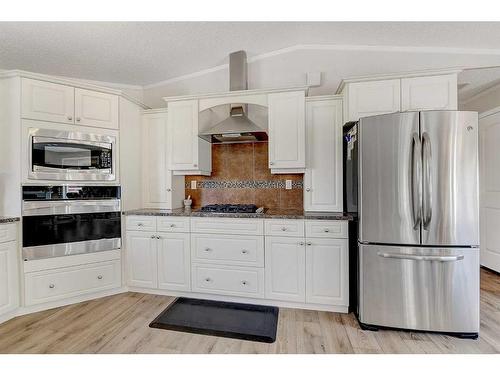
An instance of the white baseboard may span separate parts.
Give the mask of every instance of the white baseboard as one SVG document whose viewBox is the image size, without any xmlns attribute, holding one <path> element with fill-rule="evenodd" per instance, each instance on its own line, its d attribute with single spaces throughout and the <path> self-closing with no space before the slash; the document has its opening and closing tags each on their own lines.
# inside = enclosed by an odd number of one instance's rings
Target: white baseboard
<svg viewBox="0 0 500 375">
<path fill-rule="evenodd" d="M 327 305 L 280 301 L 276 300 L 239 297 L 189 292 L 185 292 L 164 290 L 132 287 L 128 287 L 129 291 L 149 294 L 170 296 L 175 297 L 186 297 L 212 300 L 230 302 L 235 302 L 262 305 L 270 305 L 285 308 L 293 308 L 298 309 L 322 311 L 344 313 L 348 313 L 348 306 L 341 306 Z"/>
</svg>

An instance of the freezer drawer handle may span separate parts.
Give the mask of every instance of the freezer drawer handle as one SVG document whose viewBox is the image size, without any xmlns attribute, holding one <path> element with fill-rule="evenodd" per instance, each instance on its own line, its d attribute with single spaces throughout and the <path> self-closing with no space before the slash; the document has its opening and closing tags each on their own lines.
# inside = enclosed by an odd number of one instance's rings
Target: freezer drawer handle
<svg viewBox="0 0 500 375">
<path fill-rule="evenodd" d="M 376 254 L 381 257 L 388 258 L 404 259 L 422 261 L 430 261 L 449 262 L 456 261 L 465 259 L 463 255 L 451 256 L 441 256 L 419 255 L 415 255 L 395 253 L 379 252 Z"/>
</svg>

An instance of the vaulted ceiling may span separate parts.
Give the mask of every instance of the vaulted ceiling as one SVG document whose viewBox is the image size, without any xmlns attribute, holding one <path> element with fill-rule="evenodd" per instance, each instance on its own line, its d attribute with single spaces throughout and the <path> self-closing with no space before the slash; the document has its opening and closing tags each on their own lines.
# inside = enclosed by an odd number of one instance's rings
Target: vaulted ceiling
<svg viewBox="0 0 500 375">
<path fill-rule="evenodd" d="M 497 55 L 500 66 L 500 23 L 448 23 L 332 22 L 160 22 L 106 22 L 102 23 L 62 22 L 0 22 L 0 69 L 18 69 L 77 78 L 138 85 L 146 85 L 227 63 L 227 53 L 241 49 L 245 49 L 250 57 L 299 44 L 319 44 L 418 47 L 439 47 L 461 49 L 470 49 L 471 54 Z"/>
</svg>

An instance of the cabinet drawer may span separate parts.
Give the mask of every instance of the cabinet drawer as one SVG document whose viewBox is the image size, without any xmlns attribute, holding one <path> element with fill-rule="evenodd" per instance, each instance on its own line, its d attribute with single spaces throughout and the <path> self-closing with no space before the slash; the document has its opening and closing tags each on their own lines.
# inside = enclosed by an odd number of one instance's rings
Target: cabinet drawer
<svg viewBox="0 0 500 375">
<path fill-rule="evenodd" d="M 156 217 L 152 216 L 128 216 L 126 220 L 126 230 L 143 231 L 156 231 Z"/>
<path fill-rule="evenodd" d="M 284 220 L 270 219 L 265 221 L 265 235 L 267 236 L 271 235 L 280 236 L 304 237 L 304 220 Z"/>
<path fill-rule="evenodd" d="M 264 239 L 262 236 L 220 235 L 215 236 L 208 234 L 191 234 L 192 254 L 192 259 L 195 261 L 210 263 L 227 264 L 245 266 L 264 267 Z"/>
<path fill-rule="evenodd" d="M 120 261 L 110 261 L 101 263 L 44 271 L 29 273 L 25 274 L 25 286 L 26 306 L 77 296 L 83 294 L 121 287 L 121 265 Z"/>
<path fill-rule="evenodd" d="M 16 240 L 16 224 L 0 224 L 0 243 L 12 241 Z"/>
<path fill-rule="evenodd" d="M 183 232 L 188 233 L 190 230 L 190 224 L 189 217 L 168 217 L 163 216 L 157 218 L 157 230 L 163 232 Z"/>
<path fill-rule="evenodd" d="M 264 270 L 261 268 L 251 268 L 228 266 L 215 266 L 200 264 L 193 264 L 192 268 L 193 280 L 193 291 L 197 292 L 239 296 L 258 297 L 264 297 Z"/>
<path fill-rule="evenodd" d="M 264 231 L 263 228 L 263 219 L 227 218 L 195 218 L 197 217 L 191 219 L 191 232 L 196 233 L 210 233 L 233 234 L 262 235 Z"/>
<path fill-rule="evenodd" d="M 348 238 L 348 221 L 314 220 L 305 220 L 305 231 L 306 237 L 314 237 L 337 238 Z"/>
</svg>

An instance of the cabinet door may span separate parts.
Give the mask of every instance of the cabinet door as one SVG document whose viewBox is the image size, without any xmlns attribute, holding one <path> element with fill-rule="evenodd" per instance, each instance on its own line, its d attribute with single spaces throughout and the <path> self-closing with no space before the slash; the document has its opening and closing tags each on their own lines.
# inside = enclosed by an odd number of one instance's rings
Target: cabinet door
<svg viewBox="0 0 500 375">
<path fill-rule="evenodd" d="M 265 258 L 265 294 L 266 298 L 286 301 L 305 302 L 305 245 L 302 239 L 289 237 L 270 237 L 266 237 Z"/>
<path fill-rule="evenodd" d="M 128 270 L 128 285 L 131 286 L 146 288 L 157 288 L 157 243 L 156 234 L 152 232 L 128 232 L 126 245 Z"/>
<path fill-rule="evenodd" d="M 433 110 L 457 110 L 457 74 L 424 77 L 406 78 L 401 80 L 401 101 L 402 111 Z"/>
<path fill-rule="evenodd" d="M 305 96 L 303 91 L 298 92 L 292 92 L 268 94 L 269 128 L 269 168 L 274 169 L 305 168 Z"/>
<path fill-rule="evenodd" d="M 119 121 L 118 96 L 115 95 L 75 88 L 75 123 L 81 125 L 107 128 L 118 129 L 119 125 Z"/>
<path fill-rule="evenodd" d="M 10 312 L 19 306 L 19 295 L 18 274 L 17 270 L 18 266 L 16 259 L 17 247 L 15 241 L 0 244 L 0 315 Z"/>
<path fill-rule="evenodd" d="M 172 233 L 166 234 L 162 233 L 158 242 L 158 289 L 186 291 L 191 291 L 190 272 L 190 235 L 187 233 Z"/>
<path fill-rule="evenodd" d="M 41 81 L 23 78 L 22 81 L 22 118 L 64 123 L 74 123 L 74 89 L 73 87 Z"/>
<path fill-rule="evenodd" d="M 171 196 L 171 173 L 167 165 L 167 116 L 165 112 L 164 114 L 148 114 L 143 116 L 142 136 L 143 154 L 143 192 L 144 206 L 151 208 L 169 208 Z"/>
<path fill-rule="evenodd" d="M 304 206 L 307 211 L 342 211 L 343 207 L 342 162 L 342 100 L 326 100 L 309 102 L 306 107 L 307 117 L 306 127 L 307 131 L 307 159 L 304 180 L 305 185 L 304 194 Z"/>
<path fill-rule="evenodd" d="M 347 121 L 356 121 L 360 118 L 374 115 L 397 112 L 400 111 L 400 79 L 387 80 L 364 82 L 357 82 L 348 84 L 347 112 L 348 116 Z"/>
<path fill-rule="evenodd" d="M 348 305 L 349 296 L 348 293 L 348 239 L 325 239 L 314 238 L 306 240 L 306 303 L 312 303 L 334 305 Z"/>
<path fill-rule="evenodd" d="M 205 142 L 198 137 L 198 100 L 183 101 L 173 102 L 168 104 L 168 121 L 172 134 L 169 138 L 170 150 L 170 166 L 172 170 L 195 170 L 199 169 L 199 142 Z"/>
</svg>

